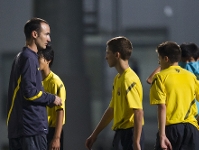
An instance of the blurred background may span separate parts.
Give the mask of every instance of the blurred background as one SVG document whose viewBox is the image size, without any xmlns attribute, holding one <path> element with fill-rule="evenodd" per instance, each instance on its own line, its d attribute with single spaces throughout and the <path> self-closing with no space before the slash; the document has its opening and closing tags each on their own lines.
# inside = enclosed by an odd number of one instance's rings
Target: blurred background
<svg viewBox="0 0 199 150">
<path fill-rule="evenodd" d="M 131 40 L 134 48 L 130 61 L 130 65 L 139 76 L 142 82 L 144 90 L 144 96 L 143 103 L 145 114 L 145 124 L 144 128 L 145 134 L 145 150 L 152 150 L 155 141 L 157 129 L 156 106 L 149 106 L 149 91 L 150 85 L 146 84 L 146 79 L 149 75 L 158 65 L 157 55 L 155 51 L 157 45 L 167 40 L 171 40 L 180 44 L 184 42 L 193 42 L 199 45 L 199 21 L 198 17 L 199 9 L 199 1 L 191 0 L 185 0 L 175 1 L 171 0 L 163 1 L 157 0 L 149 1 L 145 0 L 141 1 L 123 0 L 44 0 L 30 0 L 10 1 L 0 0 L 0 150 L 6 150 L 8 147 L 7 130 L 5 121 L 6 119 L 6 108 L 8 81 L 11 68 L 11 64 L 15 55 L 21 50 L 25 43 L 23 28 L 26 21 L 33 17 L 39 17 L 48 21 L 51 27 L 51 33 L 52 45 L 55 51 L 55 58 L 52 70 L 61 77 L 67 89 L 66 116 L 67 120 L 64 129 L 64 150 L 85 150 L 85 141 L 99 121 L 110 100 L 113 79 L 117 72 L 114 68 L 109 68 L 105 60 L 106 41 L 113 37 L 121 35 L 125 36 Z M 111 123 L 99 136 L 92 150 L 111 150 L 111 146 L 114 133 L 111 129 Z"/>
</svg>

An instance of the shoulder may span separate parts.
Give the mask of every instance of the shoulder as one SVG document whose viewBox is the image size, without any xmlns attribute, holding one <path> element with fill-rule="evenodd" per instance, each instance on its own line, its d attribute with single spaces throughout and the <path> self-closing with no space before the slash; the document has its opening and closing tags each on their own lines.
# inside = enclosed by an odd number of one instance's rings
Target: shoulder
<svg viewBox="0 0 199 150">
<path fill-rule="evenodd" d="M 21 55 L 22 54 L 24 56 L 37 56 L 37 54 L 33 51 L 30 49 L 26 47 L 23 47 Z"/>
<path fill-rule="evenodd" d="M 142 87 L 142 84 L 139 77 L 137 75 L 132 69 L 129 69 L 125 74 L 124 79 L 124 83 L 123 81 L 124 85 L 136 85 L 136 87 Z"/>
<path fill-rule="evenodd" d="M 61 78 L 56 74 L 52 71 L 51 72 L 51 78 L 55 80 L 61 80 Z"/>
<path fill-rule="evenodd" d="M 166 80 L 166 78 L 171 76 L 176 78 L 183 77 L 181 76 L 186 77 L 191 77 L 195 78 L 195 75 L 189 71 L 185 69 L 180 67 L 181 66 L 174 66 L 170 67 L 166 69 L 162 70 L 158 73 L 155 74 L 153 79 L 164 80 Z"/>
<path fill-rule="evenodd" d="M 53 72 L 51 71 L 50 75 L 51 81 L 52 83 L 60 85 L 61 84 L 63 84 L 63 82 L 59 76 Z"/>
<path fill-rule="evenodd" d="M 128 68 L 125 73 L 124 76 L 124 80 L 130 80 L 131 81 L 132 80 L 137 81 L 135 80 L 140 80 L 137 74 L 130 68 Z"/>
<path fill-rule="evenodd" d="M 20 58 L 23 60 L 33 60 L 37 62 L 38 62 L 38 55 L 33 51 L 25 47 L 24 47 L 21 52 L 20 54 Z"/>
</svg>

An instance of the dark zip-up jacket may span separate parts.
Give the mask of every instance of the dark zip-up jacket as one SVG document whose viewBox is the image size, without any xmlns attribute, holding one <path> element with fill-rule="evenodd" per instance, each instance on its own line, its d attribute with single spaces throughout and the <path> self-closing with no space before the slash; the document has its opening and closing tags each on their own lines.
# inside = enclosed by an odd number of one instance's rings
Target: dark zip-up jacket
<svg viewBox="0 0 199 150">
<path fill-rule="evenodd" d="M 39 69 L 38 56 L 35 52 L 26 47 L 24 47 L 20 53 L 16 56 L 13 63 L 11 72 L 10 77 L 8 92 L 7 113 L 8 137 L 9 138 L 16 138 L 26 136 L 30 136 L 42 134 L 47 134 L 48 130 L 47 115 L 46 109 L 46 105 L 49 105 L 53 103 L 55 99 L 54 95 L 44 92 L 42 85 L 42 80 L 41 73 Z"/>
</svg>

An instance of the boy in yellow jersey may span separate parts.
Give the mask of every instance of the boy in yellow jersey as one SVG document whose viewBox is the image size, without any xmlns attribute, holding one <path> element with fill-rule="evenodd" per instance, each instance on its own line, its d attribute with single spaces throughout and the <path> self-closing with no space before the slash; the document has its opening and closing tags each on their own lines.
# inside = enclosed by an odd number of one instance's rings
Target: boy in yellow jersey
<svg viewBox="0 0 199 150">
<path fill-rule="evenodd" d="M 49 46 L 47 46 L 46 49 L 42 50 L 38 52 L 39 58 L 40 69 L 42 74 L 43 81 L 42 82 L 44 89 L 44 91 L 54 94 L 58 95 L 62 100 L 62 106 L 48 107 L 47 108 L 48 121 L 49 131 L 47 136 L 48 150 L 55 149 L 63 150 L 63 126 L 65 123 L 65 109 L 66 91 L 64 85 L 62 81 L 56 74 L 52 72 L 50 68 L 52 65 L 54 58 L 54 53 L 53 49 Z"/>
<path fill-rule="evenodd" d="M 199 139 L 198 124 L 195 116 L 197 113 L 197 107 L 195 102 L 195 98 L 198 99 L 199 97 L 199 83 L 197 80 L 195 75 L 177 65 L 181 58 L 181 50 L 179 46 L 174 42 L 168 41 L 158 45 L 157 50 L 159 61 L 161 67 L 161 71 L 155 74 L 153 78 L 152 84 L 150 90 L 150 104 L 158 106 L 158 116 L 159 130 L 157 134 L 157 137 L 155 146 L 155 150 L 160 150 L 164 149 L 171 150 L 195 150 L 199 149 Z"/>
<path fill-rule="evenodd" d="M 113 150 L 119 150 L 119 145 L 121 145 L 124 150 L 143 150 L 144 144 L 144 137 L 142 128 L 144 123 L 143 110 L 142 100 L 143 98 L 143 92 L 142 85 L 139 78 L 135 73 L 129 66 L 128 60 L 129 60 L 133 48 L 131 42 L 125 37 L 120 36 L 109 40 L 107 43 L 106 54 L 106 59 L 109 67 L 115 67 L 118 72 L 114 79 L 113 87 L 112 92 L 112 98 L 109 105 L 101 119 L 99 123 L 96 127 L 92 134 L 88 137 L 85 144 L 88 149 L 91 150 L 93 144 L 97 138 L 98 134 L 113 120 L 112 130 L 114 130 L 115 134 L 113 142 Z"/>
</svg>

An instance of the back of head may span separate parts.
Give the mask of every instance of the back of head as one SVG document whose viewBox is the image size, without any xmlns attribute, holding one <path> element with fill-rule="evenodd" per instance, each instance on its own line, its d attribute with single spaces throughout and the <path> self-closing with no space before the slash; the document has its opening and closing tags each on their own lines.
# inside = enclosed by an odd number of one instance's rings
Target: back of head
<svg viewBox="0 0 199 150">
<path fill-rule="evenodd" d="M 54 52 L 51 46 L 49 44 L 48 46 L 47 44 L 46 49 L 40 50 L 39 49 L 38 54 L 41 58 L 42 57 L 48 61 L 50 61 L 49 66 L 50 68 L 52 66 L 54 59 Z"/>
<path fill-rule="evenodd" d="M 158 44 L 157 50 L 158 54 L 162 57 L 167 56 L 169 59 L 171 63 L 178 62 L 180 61 L 181 57 L 181 50 L 179 45 L 175 42 L 169 41 L 165 41 L 167 42 L 164 42 L 159 45 Z"/>
<path fill-rule="evenodd" d="M 48 24 L 47 21 L 44 20 L 40 18 L 33 18 L 29 20 L 28 20 L 25 25 L 24 28 L 24 33 L 27 41 L 28 40 L 32 37 L 31 36 L 32 31 L 37 31 L 39 34 L 41 30 L 41 24 L 42 22 Z"/>
<path fill-rule="evenodd" d="M 129 39 L 125 38 L 127 37 L 120 36 L 118 37 L 117 37 L 110 39 L 107 43 L 107 45 L 109 48 L 113 53 L 118 52 L 120 53 L 122 59 L 124 60 L 128 60 L 130 58 L 133 48 L 132 44 Z"/>
<path fill-rule="evenodd" d="M 187 58 L 188 59 L 192 57 L 193 57 L 195 61 L 198 59 L 199 55 L 199 50 L 198 46 L 194 43 L 182 43 L 180 46 L 182 53 L 182 58 Z"/>
</svg>

